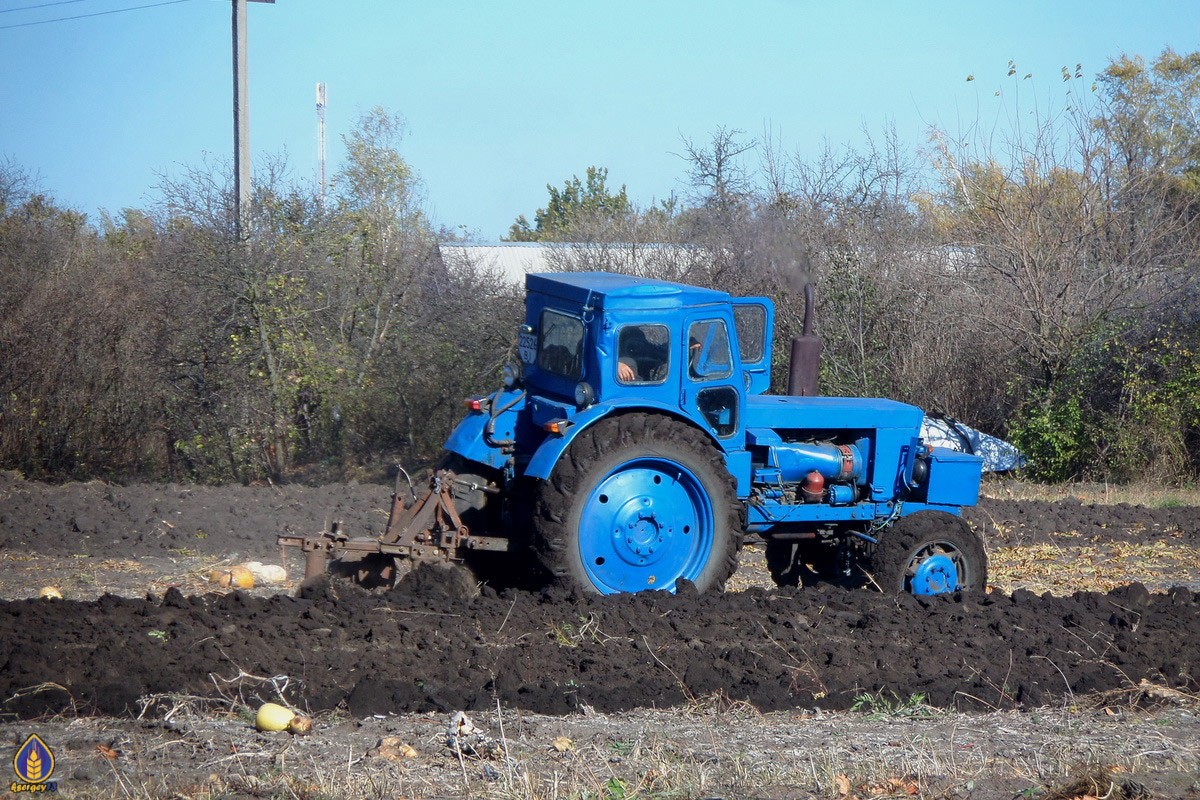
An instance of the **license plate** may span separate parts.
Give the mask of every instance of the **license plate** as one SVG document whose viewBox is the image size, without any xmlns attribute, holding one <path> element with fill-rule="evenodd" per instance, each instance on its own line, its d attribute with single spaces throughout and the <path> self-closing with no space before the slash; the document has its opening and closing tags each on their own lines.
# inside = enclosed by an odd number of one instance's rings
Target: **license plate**
<svg viewBox="0 0 1200 800">
<path fill-rule="evenodd" d="M 519 335 L 519 354 L 522 361 L 527 364 L 534 364 L 536 360 L 536 354 L 537 338 L 535 334 L 521 332 Z"/>
</svg>

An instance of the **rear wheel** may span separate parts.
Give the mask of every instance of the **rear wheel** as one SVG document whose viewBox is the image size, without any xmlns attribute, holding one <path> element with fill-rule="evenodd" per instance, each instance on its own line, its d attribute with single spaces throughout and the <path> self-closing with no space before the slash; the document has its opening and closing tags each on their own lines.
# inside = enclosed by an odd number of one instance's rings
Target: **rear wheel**
<svg viewBox="0 0 1200 800">
<path fill-rule="evenodd" d="M 488 488 L 503 486 L 503 478 L 500 471 L 474 461 L 470 461 L 455 453 L 449 453 L 438 468 L 454 471 L 456 478 L 451 490 L 456 511 L 462 522 L 473 534 L 489 536 L 506 535 L 510 541 L 510 550 L 506 552 L 467 550 L 463 553 L 463 564 L 478 582 L 485 583 L 496 589 L 511 587 L 529 589 L 536 585 L 537 570 L 530 565 L 527 549 L 527 534 L 523 534 L 520 524 L 513 525 L 506 519 L 503 496 Z M 510 495 L 506 502 L 515 503 L 520 499 Z M 521 515 L 519 510 L 514 516 L 519 520 Z"/>
<path fill-rule="evenodd" d="M 964 589 L 978 591 L 985 589 L 987 577 L 986 553 L 982 539 L 960 517 L 942 511 L 921 511 L 909 516 L 903 517 L 882 534 L 871 560 L 871 572 L 881 589 L 886 592 L 921 594 L 937 594 Z"/>
<path fill-rule="evenodd" d="M 742 539 L 741 505 L 719 450 L 698 430 L 662 415 L 633 413 L 602 420 L 579 434 L 559 460 L 552 475 L 536 491 L 534 522 L 534 549 L 542 566 L 559 582 L 602 594 L 657 589 L 674 591 L 680 578 L 692 581 L 700 591 L 722 587 L 735 568 Z"/>
</svg>

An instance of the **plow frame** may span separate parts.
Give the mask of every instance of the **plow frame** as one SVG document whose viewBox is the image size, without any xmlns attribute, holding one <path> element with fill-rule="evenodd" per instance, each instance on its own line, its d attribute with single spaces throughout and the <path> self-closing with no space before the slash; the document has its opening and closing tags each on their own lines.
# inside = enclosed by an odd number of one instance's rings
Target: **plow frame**
<svg viewBox="0 0 1200 800">
<path fill-rule="evenodd" d="M 413 494 L 411 502 L 406 503 L 400 490 L 400 478 L 408 475 L 400 468 L 392 495 L 388 522 L 383 535 L 376 539 L 349 538 L 341 521 L 332 523 L 328 531 L 315 535 L 303 535 L 287 532 L 276 537 L 286 562 L 287 548 L 296 546 L 305 556 L 305 580 L 315 577 L 326 571 L 328 561 L 345 553 L 378 554 L 413 561 L 462 561 L 467 550 L 504 552 L 510 549 L 509 538 L 473 534 L 463 522 L 455 504 L 454 487 L 459 484 L 493 494 L 499 493 L 500 489 L 492 484 L 482 486 L 462 479 L 450 469 L 437 469 L 430 478 L 428 490 L 419 497 Z"/>
</svg>

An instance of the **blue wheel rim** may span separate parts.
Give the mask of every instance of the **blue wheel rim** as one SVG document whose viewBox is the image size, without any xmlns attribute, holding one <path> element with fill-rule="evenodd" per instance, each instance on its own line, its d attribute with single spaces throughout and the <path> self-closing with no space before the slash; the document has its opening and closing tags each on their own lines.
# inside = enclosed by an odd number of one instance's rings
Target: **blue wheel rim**
<svg viewBox="0 0 1200 800">
<path fill-rule="evenodd" d="M 951 592 L 963 587 L 962 577 L 965 569 L 961 552 L 949 542 L 937 542 L 923 546 L 910 560 L 906 573 L 911 593 L 921 595 L 930 595 Z"/>
<path fill-rule="evenodd" d="M 713 546 L 715 525 L 713 506 L 702 484 L 693 472 L 671 460 L 647 457 L 624 462 L 604 476 L 586 498 L 579 522 L 579 551 L 584 569 L 593 586 L 603 594 L 659 589 L 674 592 L 679 577 L 695 581 L 708 563 Z"/>
</svg>

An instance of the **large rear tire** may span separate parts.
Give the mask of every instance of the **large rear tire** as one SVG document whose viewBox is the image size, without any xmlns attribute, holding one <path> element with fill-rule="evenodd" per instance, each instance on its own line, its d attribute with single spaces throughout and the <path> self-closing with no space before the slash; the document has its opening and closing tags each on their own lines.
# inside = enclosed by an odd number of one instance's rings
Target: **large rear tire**
<svg viewBox="0 0 1200 800">
<path fill-rule="evenodd" d="M 579 434 L 563 454 L 550 477 L 537 487 L 534 508 L 534 551 L 543 568 L 559 583 L 602 594 L 656 589 L 674 591 L 680 579 L 690 580 L 701 591 L 721 588 L 735 569 L 743 536 L 742 508 L 720 451 L 698 430 L 664 415 L 633 413 L 604 419 Z"/>
<path fill-rule="evenodd" d="M 961 590 L 983 591 L 987 580 L 987 559 L 983 541 L 962 518 L 946 512 L 926 510 L 901 518 L 881 535 L 871 560 L 871 573 L 883 591 L 890 593 L 936 594 Z"/>
</svg>

